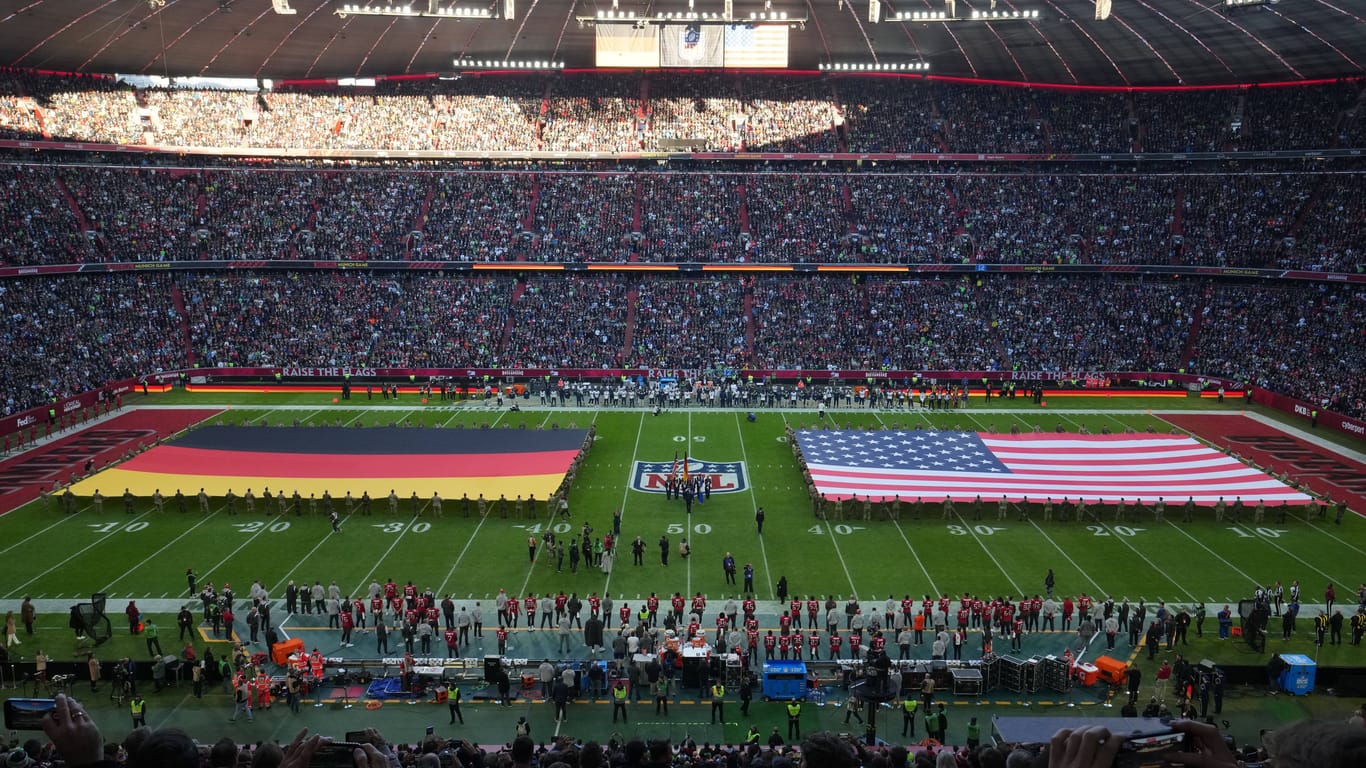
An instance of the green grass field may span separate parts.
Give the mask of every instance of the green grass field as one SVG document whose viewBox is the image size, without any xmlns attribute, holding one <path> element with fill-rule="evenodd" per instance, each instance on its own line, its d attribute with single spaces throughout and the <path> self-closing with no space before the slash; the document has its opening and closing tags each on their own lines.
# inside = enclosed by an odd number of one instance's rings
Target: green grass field
<svg viewBox="0 0 1366 768">
<path fill-rule="evenodd" d="M 4 554 L 23 554 L 23 566 L 0 572 L 0 596 L 67 599 L 107 591 L 112 602 L 183 595 L 185 569 L 194 567 L 201 581 L 232 582 L 240 593 L 258 578 L 278 597 L 287 582 L 337 581 L 344 591 L 358 591 L 372 580 L 391 578 L 464 598 L 558 590 L 615 594 L 629 600 L 654 592 L 727 594 L 720 561 L 726 552 L 755 565 L 757 598 L 771 598 L 777 578 L 785 575 L 795 593 L 883 599 L 888 595 L 1040 593 L 1045 570 L 1055 569 L 1059 592 L 1221 604 L 1249 594 L 1256 582 L 1301 580 L 1307 602 L 1317 602 L 1327 581 L 1354 591 L 1366 549 L 1366 526 L 1354 515 L 1342 526 L 1297 517 L 1260 526 L 1217 524 L 1206 515 L 1196 523 L 1142 521 L 1114 524 L 1107 514 L 1096 524 L 997 520 L 993 506 L 983 519 L 941 519 L 937 507 L 918 519 L 825 521 L 814 519 L 783 428 L 817 422 L 814 411 L 763 412 L 750 424 L 741 412 L 541 411 L 506 412 L 473 404 L 421 406 L 415 399 L 394 410 L 360 400 L 335 407 L 326 395 L 193 395 L 174 393 L 146 398 L 140 404 L 224 405 L 220 420 L 354 424 L 423 423 L 431 426 L 507 428 L 595 424 L 599 436 L 570 493 L 573 521 L 462 517 L 456 503 L 446 503 L 444 519 L 411 512 L 406 501 L 396 518 L 377 503 L 374 517 L 350 516 L 335 535 L 322 517 L 266 516 L 229 516 L 220 504 L 211 515 L 154 513 L 144 500 L 130 517 L 114 499 L 99 518 L 88 508 L 67 518 L 37 502 L 0 518 Z M 1017 400 L 999 411 L 979 408 L 932 415 L 863 411 L 830 413 L 826 422 L 843 426 L 914 425 L 1007 432 L 1011 425 L 1122 430 L 1124 426 L 1170 428 L 1147 410 L 1223 407 L 1196 400 L 1086 399 L 1069 400 L 1045 411 Z M 688 519 L 680 502 L 626 489 L 634 460 L 668 461 L 683 450 L 696 459 L 746 463 L 751 488 L 741 493 L 716 494 Z M 527 538 L 549 526 L 572 536 L 586 519 L 600 533 L 610 529 L 612 511 L 622 508 L 624 542 L 641 535 L 648 545 L 645 567 L 633 567 L 625 547 L 611 575 L 591 570 L 558 574 L 548 562 L 528 564 Z M 659 566 L 656 540 L 689 538 L 693 557 Z M 765 534 L 756 536 L 753 515 L 756 504 L 768 510 Z"/>
</svg>

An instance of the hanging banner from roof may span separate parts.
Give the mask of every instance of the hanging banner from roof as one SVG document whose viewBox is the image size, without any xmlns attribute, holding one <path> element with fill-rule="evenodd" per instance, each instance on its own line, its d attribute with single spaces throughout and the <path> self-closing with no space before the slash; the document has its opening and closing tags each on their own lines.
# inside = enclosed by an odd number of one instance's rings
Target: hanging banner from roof
<svg viewBox="0 0 1366 768">
<path fill-rule="evenodd" d="M 660 67 L 721 68 L 724 62 L 724 40 L 721 26 L 698 24 L 667 24 L 660 27 Z"/>
<path fill-rule="evenodd" d="M 724 63 L 726 68 L 786 68 L 788 64 L 789 28 L 782 24 L 757 25 L 743 24 L 732 24 L 724 27 Z"/>
<path fill-rule="evenodd" d="M 659 66 L 659 28 L 649 24 L 640 29 L 631 24 L 596 24 L 596 63 L 597 67 L 634 68 L 655 68 Z"/>
</svg>

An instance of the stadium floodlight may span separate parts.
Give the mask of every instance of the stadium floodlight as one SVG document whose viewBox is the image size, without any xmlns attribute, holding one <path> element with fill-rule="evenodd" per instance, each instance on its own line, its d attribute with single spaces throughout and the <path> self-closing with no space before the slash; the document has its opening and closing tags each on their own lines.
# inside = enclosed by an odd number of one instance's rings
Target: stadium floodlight
<svg viewBox="0 0 1366 768">
<path fill-rule="evenodd" d="M 398 4 L 387 2 L 382 6 L 374 6 L 357 3 L 344 3 L 337 6 L 333 13 L 343 18 L 350 16 L 421 17 L 444 19 L 493 19 L 498 17 L 493 6 L 461 6 L 453 2 L 444 8 L 439 4 L 440 0 L 426 0 L 425 4 L 416 8 L 410 3 Z M 509 1 L 505 6 L 504 18 L 511 18 L 508 12 L 512 6 Z"/>
<path fill-rule="evenodd" d="M 914 62 L 845 62 L 820 64 L 818 69 L 822 71 L 853 72 L 896 72 L 900 73 L 923 72 L 928 72 L 931 66 L 925 61 L 916 61 Z"/>
<path fill-rule="evenodd" d="M 990 23 L 1016 21 L 1038 21 L 1041 17 L 1037 9 L 1023 10 L 1016 9 L 1008 10 L 972 10 L 967 16 L 956 16 L 954 10 L 945 11 L 903 11 L 891 15 L 890 20 L 901 22 L 924 23 L 958 23 L 965 22 Z"/>
</svg>

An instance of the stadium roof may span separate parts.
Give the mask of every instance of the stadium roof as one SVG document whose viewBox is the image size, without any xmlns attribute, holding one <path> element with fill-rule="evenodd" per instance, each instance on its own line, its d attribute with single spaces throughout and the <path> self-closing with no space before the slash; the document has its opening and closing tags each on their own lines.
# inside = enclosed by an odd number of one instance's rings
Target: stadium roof
<svg viewBox="0 0 1366 768">
<path fill-rule="evenodd" d="M 997 0 L 998 10 L 1039 10 L 1039 22 L 977 23 L 869 23 L 868 0 L 772 0 L 772 8 L 808 19 L 791 37 L 791 66 L 811 69 L 823 63 L 928 60 L 935 74 L 1043 83 L 1114 85 L 1223 84 L 1361 76 L 1366 59 L 1366 0 L 1270 0 L 1254 7 L 1226 8 L 1224 0 L 1114 0 L 1111 19 L 1095 21 L 1095 0 Z M 49 70 L 156 75 L 244 76 L 283 79 L 345 77 L 449 71 L 454 57 L 561 60 L 570 68 L 593 66 L 594 29 L 575 20 L 611 8 L 611 0 L 516 0 L 512 20 L 490 20 L 337 16 L 335 0 L 287 0 L 295 15 L 276 14 L 270 0 L 0 0 L 0 64 Z M 643 15 L 687 10 L 687 0 L 619 1 L 618 9 Z M 883 1 L 883 17 L 900 12 L 944 10 L 944 0 Z M 958 16 L 990 8 L 993 0 L 957 0 Z M 764 9 L 762 0 L 733 0 L 735 16 Z M 503 9 L 504 0 L 460 0 L 461 6 Z M 697 11 L 721 12 L 723 0 L 695 0 Z M 384 0 L 359 0 L 382 6 Z"/>
</svg>

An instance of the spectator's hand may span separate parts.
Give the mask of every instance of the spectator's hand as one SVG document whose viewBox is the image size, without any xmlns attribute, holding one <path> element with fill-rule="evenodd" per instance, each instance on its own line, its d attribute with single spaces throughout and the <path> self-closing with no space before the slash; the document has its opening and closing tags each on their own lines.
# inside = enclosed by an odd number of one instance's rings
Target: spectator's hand
<svg viewBox="0 0 1366 768">
<path fill-rule="evenodd" d="M 355 768 L 389 768 L 388 756 L 371 743 L 362 743 L 353 750 Z"/>
<path fill-rule="evenodd" d="M 55 708 L 43 718 L 43 730 L 69 766 L 91 765 L 103 759 L 103 738 L 98 728 L 77 700 L 60 693 L 55 698 Z"/>
<path fill-rule="evenodd" d="M 314 755 L 319 747 L 330 740 L 320 735 L 307 736 L 309 730 L 305 727 L 294 738 L 290 744 L 285 750 L 285 757 L 278 768 L 309 768 Z"/>
<path fill-rule="evenodd" d="M 1052 738 L 1048 754 L 1048 767 L 1053 768 L 1111 768 L 1123 739 L 1113 738 L 1111 732 L 1103 726 L 1085 726 L 1074 730 L 1065 728 L 1058 731 Z"/>
<path fill-rule="evenodd" d="M 1214 725 L 1191 720 L 1176 720 L 1171 723 L 1172 729 L 1187 733 L 1192 752 L 1176 752 L 1162 755 L 1168 762 L 1202 768 L 1236 768 L 1238 763 L 1218 729 Z"/>
</svg>

